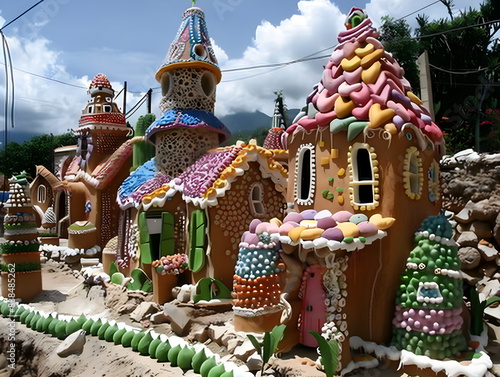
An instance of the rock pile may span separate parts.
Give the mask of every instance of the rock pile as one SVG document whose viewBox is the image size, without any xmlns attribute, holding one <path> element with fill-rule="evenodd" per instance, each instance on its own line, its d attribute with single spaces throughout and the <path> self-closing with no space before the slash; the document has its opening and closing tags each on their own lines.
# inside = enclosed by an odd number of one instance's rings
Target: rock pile
<svg viewBox="0 0 500 377">
<path fill-rule="evenodd" d="M 475 285 L 482 299 L 500 295 L 500 154 L 478 154 L 470 150 L 460 152 L 452 157 L 445 157 L 442 161 L 442 176 L 444 184 L 443 197 L 443 207 L 452 213 L 452 222 L 455 233 L 454 238 L 459 246 L 458 254 L 461 261 L 464 278 L 471 285 Z"/>
</svg>

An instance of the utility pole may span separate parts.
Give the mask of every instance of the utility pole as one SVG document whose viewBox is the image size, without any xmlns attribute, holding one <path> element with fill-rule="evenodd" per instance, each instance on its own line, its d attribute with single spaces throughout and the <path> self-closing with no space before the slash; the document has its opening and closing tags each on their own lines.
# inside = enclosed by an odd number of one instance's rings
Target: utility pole
<svg viewBox="0 0 500 377">
<path fill-rule="evenodd" d="M 152 94 L 152 89 L 150 88 L 147 93 L 147 112 L 148 114 L 152 112 L 151 110 Z"/>
<path fill-rule="evenodd" d="M 127 81 L 124 81 L 123 98 L 123 114 L 126 115 L 126 104 L 127 88 Z"/>
</svg>

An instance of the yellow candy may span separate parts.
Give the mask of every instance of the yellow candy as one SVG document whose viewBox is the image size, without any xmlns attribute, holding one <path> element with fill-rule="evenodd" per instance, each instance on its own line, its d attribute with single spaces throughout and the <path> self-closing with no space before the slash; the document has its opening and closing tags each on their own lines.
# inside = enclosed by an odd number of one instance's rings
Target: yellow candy
<svg viewBox="0 0 500 377">
<path fill-rule="evenodd" d="M 369 43 L 363 48 L 358 48 L 355 50 L 355 54 L 361 58 L 373 52 L 375 49 L 374 45 Z"/>
<path fill-rule="evenodd" d="M 361 60 L 360 65 L 365 69 L 369 67 L 384 56 L 384 49 L 378 49 L 368 55 L 364 56 Z"/>
<path fill-rule="evenodd" d="M 394 123 L 387 123 L 384 127 L 385 130 L 389 132 L 389 133 L 393 135 L 397 134 L 398 131 Z"/>
<path fill-rule="evenodd" d="M 344 58 L 341 62 L 341 66 L 344 71 L 352 72 L 353 71 L 359 67 L 361 63 L 361 61 L 360 57 L 356 56 L 355 56 L 351 59 Z"/>
<path fill-rule="evenodd" d="M 376 103 L 369 109 L 369 118 L 370 122 L 368 126 L 371 128 L 376 128 L 386 123 L 391 120 L 395 115 L 395 111 L 389 108 L 381 110 L 381 104 Z"/>
<path fill-rule="evenodd" d="M 362 81 L 366 84 L 374 84 L 377 80 L 380 74 L 381 69 L 381 65 L 380 61 L 377 61 L 374 63 L 368 68 L 362 71 L 361 75 Z"/>
<path fill-rule="evenodd" d="M 372 216 L 371 216 L 369 220 L 372 223 L 378 227 L 379 229 L 384 230 L 389 228 L 393 225 L 396 220 L 396 219 L 391 217 L 383 218 L 380 214 L 376 214 Z"/>
<path fill-rule="evenodd" d="M 343 205 L 344 203 L 344 197 L 342 196 L 338 196 L 337 199 L 339 205 Z"/>
<path fill-rule="evenodd" d="M 334 109 L 336 114 L 338 118 L 345 118 L 351 115 L 352 111 L 355 107 L 355 103 L 351 100 L 345 102 L 342 96 L 339 96 L 335 102 Z"/>
<path fill-rule="evenodd" d="M 308 228 L 304 227 L 306 226 L 299 226 L 289 231 L 288 235 L 292 241 L 293 242 L 297 242 L 299 241 L 301 232 Z"/>
<path fill-rule="evenodd" d="M 300 237 L 302 240 L 306 240 L 310 241 L 314 240 L 318 238 L 323 234 L 324 230 L 319 228 L 315 228 L 313 229 L 307 229 L 302 231 L 300 235 Z"/>
<path fill-rule="evenodd" d="M 418 105 L 423 105 L 423 103 L 413 92 L 409 91 L 408 90 L 407 95 L 410 99 L 410 100 Z"/>
<path fill-rule="evenodd" d="M 353 223 L 349 222 L 344 222 L 346 223 L 338 223 L 337 228 L 341 230 L 345 238 L 346 237 L 358 237 L 360 233 L 360 231 L 357 225 Z"/>
</svg>

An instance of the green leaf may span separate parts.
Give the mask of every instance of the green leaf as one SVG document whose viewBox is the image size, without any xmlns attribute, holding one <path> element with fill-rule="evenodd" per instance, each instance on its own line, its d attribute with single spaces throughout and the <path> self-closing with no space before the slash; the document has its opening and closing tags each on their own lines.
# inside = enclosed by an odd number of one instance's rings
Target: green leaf
<svg viewBox="0 0 500 377">
<path fill-rule="evenodd" d="M 255 337 L 256 336 L 250 335 L 252 334 L 247 334 L 247 336 L 251 342 L 258 354 L 262 356 L 262 347 L 260 343 Z"/>
<path fill-rule="evenodd" d="M 271 332 L 271 341 L 272 353 L 274 354 L 276 351 L 280 341 L 283 339 L 284 333 L 286 326 L 287 325 L 281 324 L 283 325 L 275 326 Z"/>
<path fill-rule="evenodd" d="M 499 302 L 500 302 L 500 297 L 496 296 L 494 296 L 486 300 L 485 304 L 485 308 L 488 307 L 494 303 Z"/>
<path fill-rule="evenodd" d="M 111 262 L 109 270 L 109 276 L 111 276 L 115 273 L 119 272 L 116 262 L 112 261 L 114 262 Z"/>
<path fill-rule="evenodd" d="M 327 377 L 334 377 L 338 366 L 338 355 L 339 347 L 337 341 L 333 341 L 329 342 L 318 333 L 312 330 L 309 332 L 314 336 L 317 341 L 321 357 L 321 362 L 324 367 L 324 370 Z"/>
<path fill-rule="evenodd" d="M 263 353 L 262 358 L 264 363 L 267 363 L 271 357 L 273 353 L 272 346 L 272 342 L 271 335 L 268 331 L 264 334 L 263 347 Z"/>
</svg>

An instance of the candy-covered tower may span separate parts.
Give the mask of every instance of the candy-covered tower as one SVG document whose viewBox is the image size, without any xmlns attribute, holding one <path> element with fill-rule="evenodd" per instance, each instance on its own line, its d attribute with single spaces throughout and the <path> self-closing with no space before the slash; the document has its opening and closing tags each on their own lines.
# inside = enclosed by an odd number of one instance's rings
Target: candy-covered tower
<svg viewBox="0 0 500 377">
<path fill-rule="evenodd" d="M 25 174 L 21 174 L 10 179 L 10 196 L 6 203 L 7 213 L 4 219 L 5 232 L 4 237 L 6 242 L 0 244 L 0 251 L 2 255 L 1 274 L 2 297 L 20 299 L 28 302 L 42 290 L 42 284 L 38 233 L 36 224 L 35 211 L 30 201 L 28 193 L 28 184 Z"/>
<path fill-rule="evenodd" d="M 425 219 L 415 236 L 416 247 L 411 251 L 407 261 L 406 268 L 401 277 L 402 282 L 396 296 L 396 314 L 394 320 L 393 344 L 399 349 L 410 351 L 418 355 L 424 355 L 432 358 L 443 359 L 464 350 L 466 346 L 462 331 L 463 320 L 461 316 L 463 291 L 462 286 L 462 276 L 460 272 L 460 261 L 457 254 L 457 245 L 452 238 L 453 234 L 451 226 L 446 217 L 441 215 Z"/>
<path fill-rule="evenodd" d="M 187 9 L 184 13 L 181 25 L 164 61 L 154 77 L 161 83 L 163 97 L 159 106 L 164 115 L 152 124 L 146 132 L 146 138 L 156 146 L 156 164 L 160 171 L 169 177 L 176 177 L 192 164 L 206 151 L 216 147 L 228 137 L 229 131 L 213 114 L 216 97 L 216 86 L 221 79 L 221 73 L 210 41 L 203 11 L 199 8 L 194 7 Z"/>
<path fill-rule="evenodd" d="M 79 128 L 74 131 L 78 136 L 78 144 L 77 153 L 81 158 L 80 167 L 90 174 L 104 159 L 110 155 L 126 141 L 126 136 L 130 133 L 130 129 L 126 125 L 125 117 L 119 110 L 116 103 L 113 102 L 114 95 L 114 91 L 106 75 L 99 73 L 93 78 L 88 91 L 90 98 L 86 106 L 82 111 L 82 115 L 79 121 Z"/>
<path fill-rule="evenodd" d="M 74 131 L 78 136 L 78 142 L 77 153 L 67 170 L 64 179 L 57 189 L 65 190 L 69 194 L 70 202 L 69 220 L 71 225 L 68 230 L 69 236 L 69 247 L 86 250 L 97 245 L 101 248 L 105 246 L 110 239 L 116 236 L 118 224 L 118 206 L 116 202 L 116 192 L 120 184 L 128 175 L 131 164 L 132 150 L 132 144 L 138 141 L 136 137 L 127 141 L 127 136 L 132 130 L 127 126 L 125 117 L 113 101 L 114 91 L 107 77 L 103 74 L 98 74 L 93 78 L 88 91 L 90 98 L 82 112 L 78 128 Z"/>
</svg>

